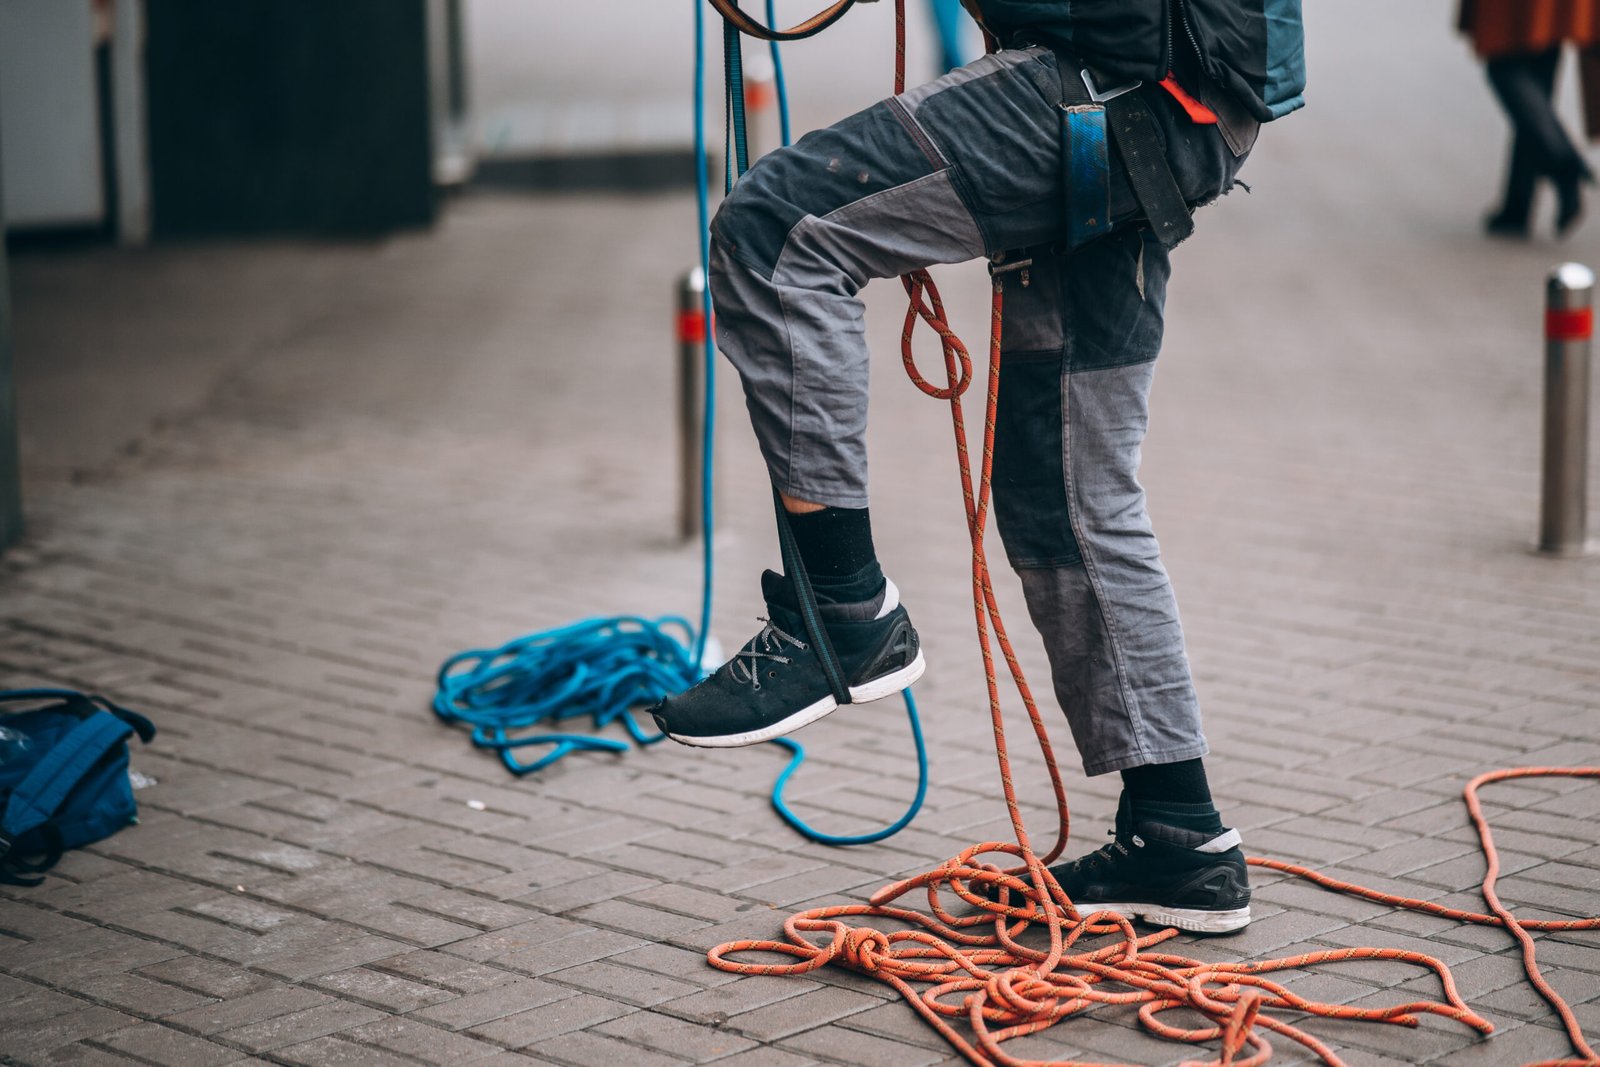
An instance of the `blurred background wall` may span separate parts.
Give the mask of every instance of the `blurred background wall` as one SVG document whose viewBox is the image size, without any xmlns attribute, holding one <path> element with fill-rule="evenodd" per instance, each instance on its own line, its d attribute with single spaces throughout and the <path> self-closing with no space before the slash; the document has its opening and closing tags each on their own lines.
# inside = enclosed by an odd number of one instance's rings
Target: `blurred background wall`
<svg viewBox="0 0 1600 1067">
<path fill-rule="evenodd" d="M 430 224 L 438 209 L 437 191 L 473 179 L 497 185 L 658 187 L 684 184 L 692 173 L 691 116 L 684 104 L 692 78 L 691 2 L 636 0 L 576 5 L 564 0 L 0 0 L 0 158 L 5 158 L 6 216 L 13 231 L 101 232 L 133 245 L 154 237 L 276 232 L 367 232 Z M 852 32 L 833 36 L 827 49 L 794 46 L 784 58 L 794 79 L 807 87 L 795 115 L 798 129 L 817 124 L 888 90 L 881 44 L 891 30 L 892 4 L 874 2 L 852 16 Z M 936 73 L 930 33 L 912 35 L 912 79 Z M 781 21 L 808 14 L 810 0 L 781 0 Z M 748 45 L 753 72 L 765 63 L 765 49 Z M 709 50 L 717 67 L 720 41 L 713 31 Z M 927 5 L 917 4 L 916 17 L 930 21 Z"/>
<path fill-rule="evenodd" d="M 437 211 L 436 187 L 465 176 L 466 80 L 461 0 L 343 0 L 339 4 L 237 0 L 0 0 L 0 158 L 5 158 L 6 216 L 13 231 L 102 230 L 135 245 L 150 237 L 288 231 L 359 232 L 428 224 Z"/>
</svg>

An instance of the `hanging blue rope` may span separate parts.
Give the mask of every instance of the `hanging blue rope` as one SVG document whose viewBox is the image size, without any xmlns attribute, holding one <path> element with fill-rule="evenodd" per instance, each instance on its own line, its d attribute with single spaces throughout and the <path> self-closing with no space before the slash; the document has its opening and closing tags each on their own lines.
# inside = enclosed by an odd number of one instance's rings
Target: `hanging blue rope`
<svg viewBox="0 0 1600 1067">
<path fill-rule="evenodd" d="M 702 295 L 705 414 L 702 441 L 702 598 L 698 630 L 683 618 L 602 617 L 528 635 L 496 648 L 469 650 L 450 657 L 439 669 L 433 710 L 442 721 L 470 727 L 473 745 L 496 753 L 510 773 L 527 776 L 579 751 L 622 753 L 661 741 L 665 734 L 641 727 L 632 712 L 689 688 L 704 676 L 714 576 L 714 512 L 711 491 L 714 469 L 715 354 L 709 286 Z M 859 835 L 834 835 L 815 830 L 788 807 L 784 791 L 807 757 L 804 746 L 788 737 L 773 741 L 792 755 L 774 784 L 770 803 L 788 825 L 811 840 L 830 845 L 859 845 L 885 840 L 913 821 L 925 799 L 929 779 L 926 748 L 914 698 L 909 688 L 903 694 L 917 752 L 919 779 L 915 799 L 899 820 L 879 830 Z M 700 265 L 709 278 L 710 179 L 707 155 L 705 22 L 703 0 L 695 0 L 694 130 Z M 740 35 L 725 26 L 724 51 L 726 84 L 728 189 L 749 168 Z M 783 144 L 791 143 L 790 115 L 780 48 L 771 42 Z M 619 724 L 631 740 L 594 735 L 614 724 Z M 561 724 L 584 718 L 588 733 L 563 732 Z M 774 0 L 766 0 L 768 24 L 775 24 Z M 522 760 L 520 752 L 529 748 L 542 750 L 533 760 Z"/>
</svg>

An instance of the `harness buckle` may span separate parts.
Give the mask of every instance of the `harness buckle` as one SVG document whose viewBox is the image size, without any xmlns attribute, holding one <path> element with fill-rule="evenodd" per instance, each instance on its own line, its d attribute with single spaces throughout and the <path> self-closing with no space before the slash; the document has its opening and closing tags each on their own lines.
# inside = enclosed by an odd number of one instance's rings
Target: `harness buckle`
<svg viewBox="0 0 1600 1067">
<path fill-rule="evenodd" d="M 1028 287 L 1031 281 L 1030 270 L 1034 260 L 1030 257 L 1019 259 L 1013 262 L 1006 262 L 1006 253 L 998 253 L 989 260 L 988 270 L 997 288 L 1002 282 L 1001 275 L 1013 272 L 1019 272 L 1019 282 L 1024 287 Z"/>
<path fill-rule="evenodd" d="M 1087 91 L 1093 102 L 1103 104 L 1126 94 L 1140 87 L 1144 83 L 1138 80 L 1102 91 L 1099 88 L 1092 72 L 1088 67 L 1084 67 L 1081 72 L 1081 76 Z"/>
</svg>

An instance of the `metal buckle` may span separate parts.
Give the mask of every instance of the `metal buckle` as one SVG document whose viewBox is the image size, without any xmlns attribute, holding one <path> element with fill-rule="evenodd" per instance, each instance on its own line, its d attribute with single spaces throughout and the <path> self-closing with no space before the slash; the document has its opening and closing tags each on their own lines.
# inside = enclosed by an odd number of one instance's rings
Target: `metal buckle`
<svg viewBox="0 0 1600 1067">
<path fill-rule="evenodd" d="M 988 269 L 995 285 L 999 286 L 1002 280 L 1001 275 L 1012 272 L 1020 272 L 1019 279 L 1022 287 L 1029 287 L 1031 280 L 1029 272 L 1034 260 L 1030 257 L 1019 259 L 1012 262 L 1006 262 L 1006 253 L 1002 252 L 995 255 L 989 262 Z"/>
<path fill-rule="evenodd" d="M 1140 87 L 1144 83 L 1137 80 L 1127 84 L 1104 91 L 1100 90 L 1090 69 L 1086 67 L 1081 72 L 1082 79 L 1092 101 L 1102 104 L 1128 93 Z"/>
</svg>

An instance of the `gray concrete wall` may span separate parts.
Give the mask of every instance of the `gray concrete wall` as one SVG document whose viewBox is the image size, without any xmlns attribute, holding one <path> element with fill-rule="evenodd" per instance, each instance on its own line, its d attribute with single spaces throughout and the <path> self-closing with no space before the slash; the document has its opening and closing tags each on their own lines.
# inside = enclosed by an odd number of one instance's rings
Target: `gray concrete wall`
<svg viewBox="0 0 1600 1067">
<path fill-rule="evenodd" d="M 469 0 L 466 9 L 476 135 L 479 148 L 489 154 L 520 155 L 683 147 L 690 144 L 694 0 L 632 0 L 580 6 L 557 0 Z M 890 91 L 893 59 L 893 4 L 863 2 L 823 37 L 786 46 L 784 55 L 802 124 L 815 125 L 855 110 Z M 933 73 L 934 42 L 930 17 L 921 2 L 914 2 L 908 44 L 912 81 L 924 79 Z M 720 128 L 721 27 L 708 8 L 709 108 L 714 128 Z M 778 5 L 780 20 L 795 21 L 815 11 L 815 0 L 783 0 Z M 745 0 L 747 10 L 761 11 L 761 0 Z"/>
</svg>

